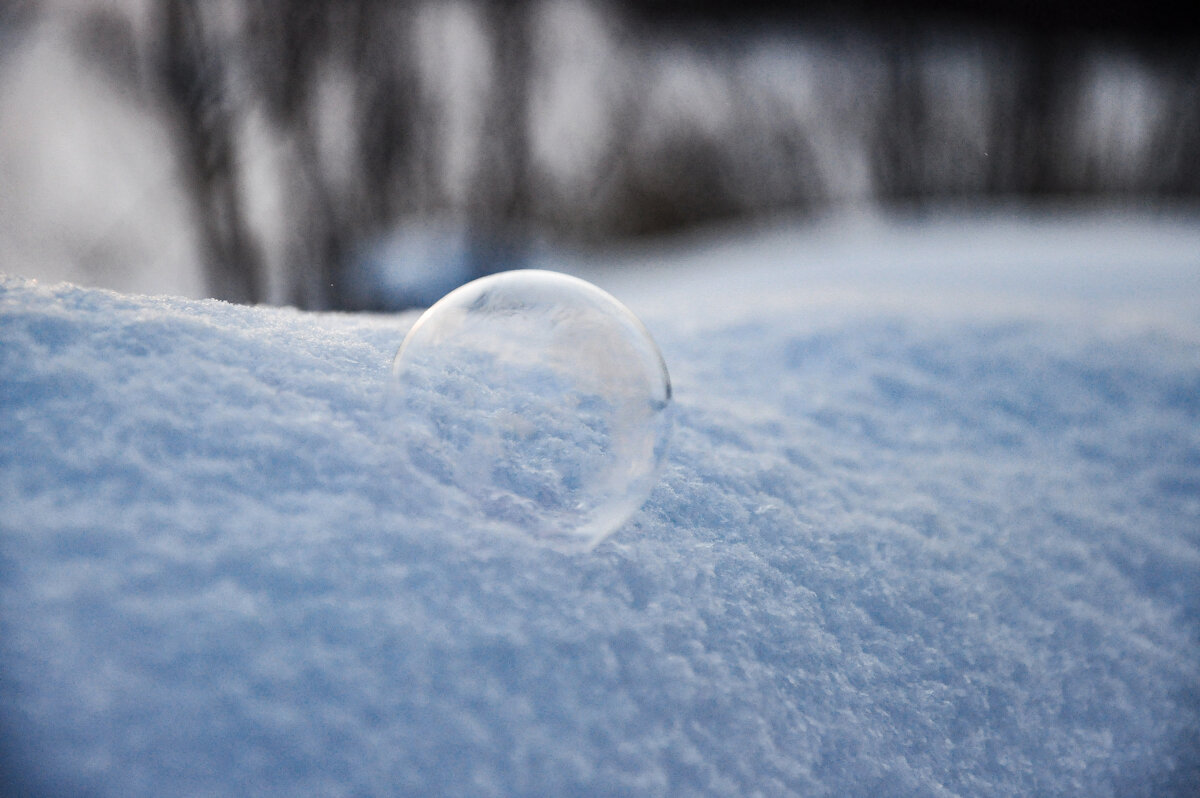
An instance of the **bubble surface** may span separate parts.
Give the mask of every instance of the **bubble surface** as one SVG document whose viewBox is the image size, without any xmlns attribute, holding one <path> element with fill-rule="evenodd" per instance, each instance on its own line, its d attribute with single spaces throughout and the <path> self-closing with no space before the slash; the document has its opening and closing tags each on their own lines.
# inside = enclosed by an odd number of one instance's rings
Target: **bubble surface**
<svg viewBox="0 0 1200 798">
<path fill-rule="evenodd" d="M 666 453 L 671 423 L 671 385 L 661 353 L 643 324 L 620 302 L 587 281 L 551 271 L 519 270 L 486 276 L 456 289 L 427 310 L 408 333 L 393 363 L 390 403 L 410 464 L 447 489 L 450 501 L 463 503 L 482 527 L 527 536 L 566 549 L 588 549 L 616 530 L 642 505 L 656 482 Z"/>
</svg>

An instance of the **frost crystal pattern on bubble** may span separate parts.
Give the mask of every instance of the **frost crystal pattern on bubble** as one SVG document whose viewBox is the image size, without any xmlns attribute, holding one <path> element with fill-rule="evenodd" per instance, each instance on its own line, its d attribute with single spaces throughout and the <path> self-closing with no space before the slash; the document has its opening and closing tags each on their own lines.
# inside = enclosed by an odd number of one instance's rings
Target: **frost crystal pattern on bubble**
<svg viewBox="0 0 1200 798">
<path fill-rule="evenodd" d="M 396 418 L 397 430 L 412 465 L 469 504 L 483 526 L 511 531 L 570 548 L 589 548 L 617 529 L 643 503 L 657 480 L 669 437 L 671 386 L 662 355 L 642 323 L 616 299 L 584 280 L 549 271 L 520 270 L 483 277 L 450 293 L 422 315 L 405 339 L 395 359 L 390 407 Z"/>
</svg>

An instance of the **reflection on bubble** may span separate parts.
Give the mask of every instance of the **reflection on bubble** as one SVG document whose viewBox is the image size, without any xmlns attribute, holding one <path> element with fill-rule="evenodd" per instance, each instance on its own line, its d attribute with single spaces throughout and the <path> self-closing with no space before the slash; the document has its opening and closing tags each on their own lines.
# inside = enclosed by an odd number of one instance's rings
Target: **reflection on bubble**
<svg viewBox="0 0 1200 798">
<path fill-rule="evenodd" d="M 587 549 L 617 529 L 645 500 L 657 480 L 669 438 L 671 386 L 658 346 L 638 319 L 613 297 L 583 280 L 550 271 L 520 270 L 483 277 L 450 293 L 422 315 L 403 342 L 393 364 L 390 408 L 412 465 L 455 493 L 458 501 L 465 501 L 483 527 L 515 532 L 566 548 Z"/>
</svg>

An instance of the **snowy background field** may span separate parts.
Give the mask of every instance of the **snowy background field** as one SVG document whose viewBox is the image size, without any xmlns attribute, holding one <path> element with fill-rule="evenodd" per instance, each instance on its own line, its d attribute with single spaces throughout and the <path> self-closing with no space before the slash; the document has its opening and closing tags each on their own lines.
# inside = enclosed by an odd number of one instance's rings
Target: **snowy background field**
<svg viewBox="0 0 1200 798">
<path fill-rule="evenodd" d="M 490 536 L 406 461 L 381 406 L 391 359 L 415 316 L 327 314 L 123 294 L 6 276 L 0 284 L 0 734 L 5 787 L 11 795 L 634 795 L 1193 796 L 1200 785 L 1200 225 L 1194 217 L 958 215 L 919 220 L 837 220 L 598 255 L 545 255 L 545 264 L 590 277 L 638 312 L 657 338 L 673 376 L 678 416 L 662 483 L 632 521 L 591 553 L 569 555 L 518 539 Z"/>
</svg>

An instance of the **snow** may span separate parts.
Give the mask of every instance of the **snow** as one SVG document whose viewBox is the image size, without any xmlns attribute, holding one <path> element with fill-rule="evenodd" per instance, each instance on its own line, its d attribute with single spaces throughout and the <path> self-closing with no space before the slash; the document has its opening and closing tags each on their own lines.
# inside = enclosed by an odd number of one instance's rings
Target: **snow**
<svg viewBox="0 0 1200 798">
<path fill-rule="evenodd" d="M 1095 219 L 1051 225 L 965 221 L 780 230 L 610 258 L 607 273 L 585 260 L 563 261 L 639 311 L 663 350 L 676 391 L 676 427 L 663 479 L 633 521 L 590 553 L 572 554 L 484 531 L 402 455 L 382 407 L 390 362 L 414 315 L 336 315 L 122 294 L 9 277 L 0 282 L 0 723 L 5 779 L 37 794 L 156 795 L 1193 795 L 1200 773 L 1200 360 L 1195 223 Z"/>
</svg>

